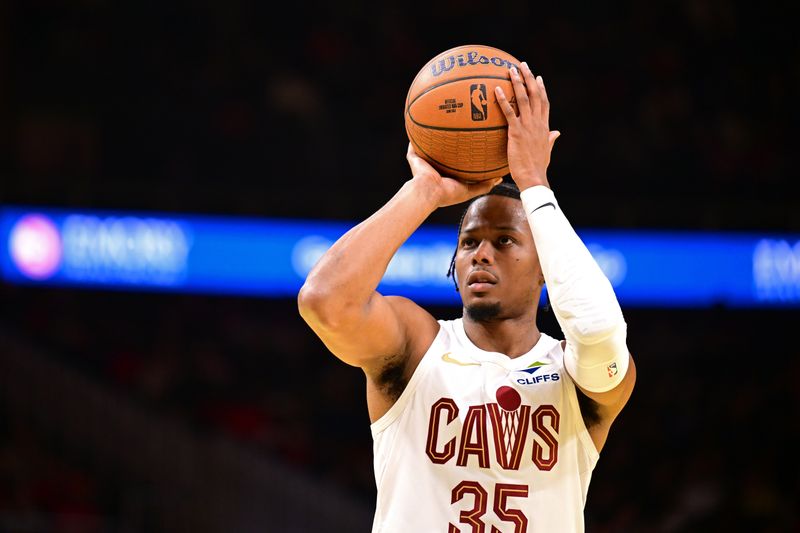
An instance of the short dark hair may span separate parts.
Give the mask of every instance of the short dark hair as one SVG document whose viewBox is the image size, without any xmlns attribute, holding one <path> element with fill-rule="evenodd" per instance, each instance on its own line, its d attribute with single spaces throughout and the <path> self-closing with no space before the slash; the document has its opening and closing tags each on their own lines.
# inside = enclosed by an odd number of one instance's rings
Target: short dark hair
<svg viewBox="0 0 800 533">
<path fill-rule="evenodd" d="M 520 192 L 518 187 L 514 181 L 510 178 L 510 175 L 506 175 L 501 183 L 492 188 L 488 193 L 481 195 L 469 200 L 462 213 L 458 224 L 457 239 L 460 234 L 465 216 L 469 208 L 473 202 L 480 198 L 491 195 L 503 196 L 519 200 L 520 198 Z M 454 251 L 447 274 L 448 278 L 452 276 L 457 293 L 459 290 L 455 276 L 455 265 L 458 248 L 458 239 L 455 252 Z"/>
</svg>

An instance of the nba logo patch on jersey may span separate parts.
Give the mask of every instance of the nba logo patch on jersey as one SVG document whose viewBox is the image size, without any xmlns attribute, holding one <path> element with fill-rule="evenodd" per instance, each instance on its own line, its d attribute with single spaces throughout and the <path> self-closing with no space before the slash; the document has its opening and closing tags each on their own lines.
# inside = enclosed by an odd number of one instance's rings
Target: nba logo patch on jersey
<svg viewBox="0 0 800 533">
<path fill-rule="evenodd" d="M 608 376 L 610 378 L 614 376 L 618 373 L 618 369 L 616 361 L 607 366 Z"/>
</svg>

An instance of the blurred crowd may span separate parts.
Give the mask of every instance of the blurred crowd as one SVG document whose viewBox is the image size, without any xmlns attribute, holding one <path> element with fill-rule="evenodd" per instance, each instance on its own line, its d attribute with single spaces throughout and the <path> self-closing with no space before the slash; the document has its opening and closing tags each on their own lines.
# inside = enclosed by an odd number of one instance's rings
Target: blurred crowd
<svg viewBox="0 0 800 533">
<path fill-rule="evenodd" d="M 326 348 L 313 336 L 290 303 L 249 299 L 35 290 L 3 287 L 3 298 L 13 312 L 4 314 L 0 322 L 65 365 L 92 377 L 96 383 L 124 397 L 132 398 L 151 414 L 166 419 L 201 439 L 221 435 L 277 462 L 292 467 L 372 505 L 374 489 L 369 428 L 363 379 L 359 371 L 323 354 Z M 112 473 L 94 471 L 98 482 Z"/>
<path fill-rule="evenodd" d="M 101 533 L 109 530 L 111 523 L 108 516 L 116 513 L 114 495 L 109 489 L 102 472 L 92 471 L 56 447 L 40 432 L 34 431 L 26 420 L 21 419 L 0 405 L 0 530 L 16 533 Z"/>
<path fill-rule="evenodd" d="M 428 60 L 450 47 L 473 42 L 495 46 L 529 62 L 546 80 L 552 104 L 551 127 L 562 132 L 552 160 L 551 182 L 579 225 L 733 228 L 739 229 L 800 227 L 800 216 L 788 196 L 793 170 L 791 150 L 797 111 L 793 103 L 800 75 L 800 52 L 789 8 L 718 0 L 582 5 L 580 9 L 514 0 L 497 7 L 501 14 L 474 0 L 416 3 L 352 2 L 320 4 L 288 3 L 280 16 L 268 3 L 247 1 L 143 4 L 90 0 L 39 0 L 6 4 L 0 70 L 0 130 L 7 152 L 2 158 L 3 200 L 67 205 L 345 219 L 363 218 L 387 200 L 409 175 L 404 158 L 407 141 L 403 124 L 403 103 L 412 79 Z"/>
<path fill-rule="evenodd" d="M 199 438 L 217 433 L 332 485 L 371 506 L 375 503 L 371 445 L 363 373 L 335 359 L 305 326 L 290 302 L 191 296 L 147 296 L 123 293 L 14 290 L 5 290 L 4 298 L 16 311 L 3 320 L 21 334 L 45 347 L 69 365 L 143 404 L 151 412 L 190 426 Z M 800 445 L 796 422 L 800 417 L 800 394 L 793 384 L 800 362 L 790 353 L 772 348 L 788 342 L 792 315 L 782 311 L 660 310 L 628 310 L 629 346 L 639 362 L 639 379 L 633 400 L 617 422 L 595 471 L 586 510 L 589 531 L 789 531 L 800 526 L 796 502 L 800 494 L 800 481 L 792 458 Z M 543 311 L 539 324 L 545 332 L 561 336 L 552 314 Z M 78 473 L 89 478 L 81 487 L 99 484 L 109 473 L 95 471 Z M 459 309 L 434 307 L 433 312 L 445 318 L 457 316 Z M 30 450 L 11 446 L 11 453 L 35 453 Z"/>
</svg>

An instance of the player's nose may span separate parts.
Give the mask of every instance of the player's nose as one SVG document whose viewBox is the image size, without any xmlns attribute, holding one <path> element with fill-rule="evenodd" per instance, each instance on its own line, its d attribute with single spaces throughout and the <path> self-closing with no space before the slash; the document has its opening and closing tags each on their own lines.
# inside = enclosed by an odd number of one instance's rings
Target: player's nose
<svg viewBox="0 0 800 533">
<path fill-rule="evenodd" d="M 486 240 L 482 240 L 476 248 L 473 254 L 472 260 L 473 264 L 493 264 L 494 260 L 493 253 L 493 248 L 490 242 Z"/>
</svg>

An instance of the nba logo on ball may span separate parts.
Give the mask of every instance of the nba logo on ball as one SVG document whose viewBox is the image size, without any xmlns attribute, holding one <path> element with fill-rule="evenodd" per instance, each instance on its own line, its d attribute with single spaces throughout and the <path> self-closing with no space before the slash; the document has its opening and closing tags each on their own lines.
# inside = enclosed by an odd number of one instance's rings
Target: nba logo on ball
<svg viewBox="0 0 800 533">
<path fill-rule="evenodd" d="M 472 113 L 472 121 L 484 121 L 487 117 L 487 109 L 486 88 L 486 84 L 472 84 L 470 87 L 470 97 Z"/>
</svg>

